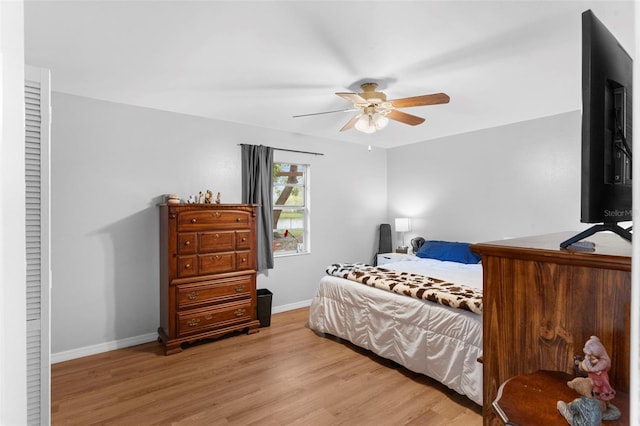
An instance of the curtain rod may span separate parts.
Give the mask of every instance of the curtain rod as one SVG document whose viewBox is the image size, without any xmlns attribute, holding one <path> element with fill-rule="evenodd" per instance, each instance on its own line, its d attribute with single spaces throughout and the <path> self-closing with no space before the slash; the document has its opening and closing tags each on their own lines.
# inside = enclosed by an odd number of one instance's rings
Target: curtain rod
<svg viewBox="0 0 640 426">
<path fill-rule="evenodd" d="M 298 153 L 314 155 L 325 155 L 322 153 L 313 152 L 307 151 L 295 150 L 289 149 L 279 148 L 271 147 L 272 149 L 280 151 L 284 151 Z M 246 145 L 248 144 L 238 144 L 238 146 Z"/>
</svg>

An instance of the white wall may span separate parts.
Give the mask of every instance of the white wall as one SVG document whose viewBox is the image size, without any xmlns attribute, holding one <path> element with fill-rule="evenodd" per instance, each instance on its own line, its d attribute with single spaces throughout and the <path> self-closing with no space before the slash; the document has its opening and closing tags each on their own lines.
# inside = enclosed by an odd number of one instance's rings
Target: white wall
<svg viewBox="0 0 640 426">
<path fill-rule="evenodd" d="M 311 299 L 325 267 L 338 260 L 369 261 L 375 251 L 377 225 L 386 218 L 386 152 L 348 143 L 340 143 L 206 119 L 100 101 L 54 92 L 52 98 L 52 257 L 53 279 L 52 302 L 52 360 L 57 361 L 113 348 L 110 342 L 125 341 L 135 344 L 138 338 L 153 340 L 159 323 L 158 221 L 156 204 L 169 192 L 186 197 L 206 188 L 221 193 L 222 203 L 241 202 L 240 142 L 324 153 L 324 157 L 276 151 L 275 160 L 311 163 L 312 254 L 275 259 L 275 269 L 258 277 L 258 285 L 273 291 L 273 311 L 303 304 Z"/>
<path fill-rule="evenodd" d="M 512 237 L 586 229 L 580 222 L 580 145 L 581 114 L 577 111 L 563 114 L 396 148 L 388 152 L 388 187 L 389 217 L 411 217 L 412 231 L 406 234 L 405 241 L 417 235 L 430 239 L 475 242 L 496 240 Z"/>
<path fill-rule="evenodd" d="M 9 2 L 0 1 L 0 212 L 0 425 L 26 424 L 26 312 L 25 285 L 26 269 L 25 260 L 24 147 L 24 72 L 23 1 L 19 0 Z"/>
</svg>

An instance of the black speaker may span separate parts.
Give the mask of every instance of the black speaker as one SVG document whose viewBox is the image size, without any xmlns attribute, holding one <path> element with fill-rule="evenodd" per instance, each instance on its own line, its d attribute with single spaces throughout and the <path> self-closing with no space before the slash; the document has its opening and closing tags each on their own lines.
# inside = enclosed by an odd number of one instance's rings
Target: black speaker
<svg viewBox="0 0 640 426">
<path fill-rule="evenodd" d="M 389 253 L 393 251 L 392 247 L 391 230 L 390 224 L 381 224 L 379 232 L 379 242 L 378 253 Z"/>
<path fill-rule="evenodd" d="M 383 253 L 388 253 L 392 252 L 391 229 L 390 224 L 381 224 L 379 228 L 379 237 L 378 250 L 374 256 L 373 261 L 373 265 L 377 267 L 377 255 Z"/>
</svg>

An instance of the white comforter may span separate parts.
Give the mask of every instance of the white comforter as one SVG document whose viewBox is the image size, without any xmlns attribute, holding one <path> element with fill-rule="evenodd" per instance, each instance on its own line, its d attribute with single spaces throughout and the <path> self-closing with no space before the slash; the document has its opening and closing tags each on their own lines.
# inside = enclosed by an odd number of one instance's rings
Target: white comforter
<svg viewBox="0 0 640 426">
<path fill-rule="evenodd" d="M 482 405 L 482 365 L 477 360 L 482 354 L 482 316 L 469 312 L 389 292 L 337 277 L 325 276 L 320 280 L 319 287 L 310 307 L 309 327 L 317 332 L 326 333 L 342 338 L 402 365 L 411 370 L 431 377 Z M 418 273 L 482 289 L 482 265 L 469 265 L 426 259 L 385 264 L 381 267 L 402 271 Z"/>
</svg>

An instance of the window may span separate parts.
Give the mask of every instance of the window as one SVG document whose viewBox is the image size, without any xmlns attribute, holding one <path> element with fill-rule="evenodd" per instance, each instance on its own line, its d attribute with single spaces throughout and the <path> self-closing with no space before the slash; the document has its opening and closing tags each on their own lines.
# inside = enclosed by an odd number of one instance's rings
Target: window
<svg viewBox="0 0 640 426">
<path fill-rule="evenodd" d="M 308 196 L 308 181 L 309 165 L 273 162 L 273 245 L 274 255 L 305 253 L 309 251 L 309 240 L 308 219 L 309 215 Z"/>
</svg>

